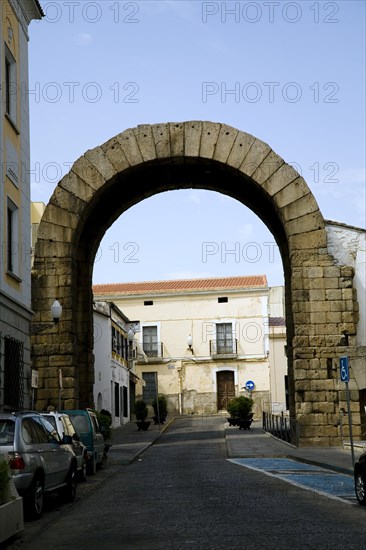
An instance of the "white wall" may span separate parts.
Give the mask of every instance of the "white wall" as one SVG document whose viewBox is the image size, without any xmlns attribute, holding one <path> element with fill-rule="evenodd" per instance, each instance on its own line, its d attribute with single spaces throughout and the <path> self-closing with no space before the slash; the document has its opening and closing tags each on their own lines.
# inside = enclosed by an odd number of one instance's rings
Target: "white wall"
<svg viewBox="0 0 366 550">
<path fill-rule="evenodd" d="M 328 237 L 328 247 L 329 253 L 333 255 L 339 265 L 352 266 L 355 270 L 354 285 L 357 290 L 357 297 L 359 305 L 359 311 L 360 317 L 357 329 L 357 345 L 362 346 L 366 346 L 366 229 L 356 228 L 334 222 L 328 223 L 326 229 Z"/>
</svg>

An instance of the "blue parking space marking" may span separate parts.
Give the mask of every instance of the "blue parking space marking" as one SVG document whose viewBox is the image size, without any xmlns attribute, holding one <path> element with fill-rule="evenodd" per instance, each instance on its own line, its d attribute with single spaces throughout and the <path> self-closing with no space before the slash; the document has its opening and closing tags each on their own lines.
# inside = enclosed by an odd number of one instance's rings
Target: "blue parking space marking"
<svg viewBox="0 0 366 550">
<path fill-rule="evenodd" d="M 322 472 L 325 470 L 320 467 L 309 464 L 303 463 L 298 462 L 290 459 L 282 458 L 240 458 L 236 459 L 230 459 L 230 461 L 245 466 L 251 466 L 257 469 L 264 470 L 269 470 L 274 471 L 278 470 L 283 471 L 289 470 L 290 471 L 298 470 L 305 471 L 317 471 Z"/>
<path fill-rule="evenodd" d="M 283 480 L 294 485 L 307 489 L 332 498 L 340 499 L 344 502 L 356 502 L 353 477 L 351 476 L 331 471 L 321 467 L 284 458 L 240 458 L 236 459 L 229 459 L 230 462 L 246 467 Z"/>
<path fill-rule="evenodd" d="M 287 475 L 286 479 L 293 481 L 299 484 L 302 484 L 319 491 L 325 491 L 330 494 L 341 497 L 354 496 L 354 487 L 353 478 L 350 476 L 334 473 L 324 473 L 320 476 L 308 475 Z"/>
</svg>

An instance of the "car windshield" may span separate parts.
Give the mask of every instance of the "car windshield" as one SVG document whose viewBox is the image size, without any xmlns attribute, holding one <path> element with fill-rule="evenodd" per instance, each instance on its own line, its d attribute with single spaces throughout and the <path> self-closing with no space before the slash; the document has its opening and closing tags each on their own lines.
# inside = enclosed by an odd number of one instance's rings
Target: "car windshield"
<svg viewBox="0 0 366 550">
<path fill-rule="evenodd" d="M 0 420 L 0 446 L 11 445 L 14 443 L 14 438 L 15 424 L 13 420 L 2 420 L 4 419 Z"/>
<path fill-rule="evenodd" d="M 89 431 L 88 422 L 86 416 L 82 415 L 70 415 L 70 419 L 73 425 L 76 432 L 80 434 L 80 433 L 84 433 Z"/>
</svg>

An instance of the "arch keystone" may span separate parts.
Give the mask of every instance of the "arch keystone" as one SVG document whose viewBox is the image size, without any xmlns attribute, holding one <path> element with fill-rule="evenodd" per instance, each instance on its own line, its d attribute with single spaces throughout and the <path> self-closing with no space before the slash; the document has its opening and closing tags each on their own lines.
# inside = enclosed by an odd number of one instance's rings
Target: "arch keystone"
<svg viewBox="0 0 366 550">
<path fill-rule="evenodd" d="M 199 156 L 201 141 L 203 127 L 202 122 L 198 121 L 189 121 L 184 123 L 184 152 L 186 157 L 197 157 Z"/>
</svg>

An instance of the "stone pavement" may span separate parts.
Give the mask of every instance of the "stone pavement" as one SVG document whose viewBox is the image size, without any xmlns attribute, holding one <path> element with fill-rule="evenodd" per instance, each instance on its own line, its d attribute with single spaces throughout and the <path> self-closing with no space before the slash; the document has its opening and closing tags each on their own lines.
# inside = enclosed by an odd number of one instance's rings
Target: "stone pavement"
<svg viewBox="0 0 366 550">
<path fill-rule="evenodd" d="M 327 447 L 315 446 L 298 448 L 277 439 L 262 431 L 261 422 L 254 422 L 250 430 L 240 430 L 236 427 L 232 427 L 226 422 L 225 417 L 221 415 L 220 424 L 225 436 L 228 454 L 228 458 L 271 457 L 289 457 L 307 463 L 314 464 L 347 474 L 353 475 L 352 457 L 350 446 L 346 444 L 342 447 Z M 163 425 L 159 426 L 152 423 L 147 431 L 138 431 L 134 420 L 113 430 L 111 441 L 112 446 L 109 450 L 108 459 L 109 464 L 127 464 L 133 462 L 167 430 L 175 418 L 169 420 Z M 366 450 L 366 441 L 364 442 L 355 442 L 354 453 L 356 461 L 362 450 Z"/>
</svg>

